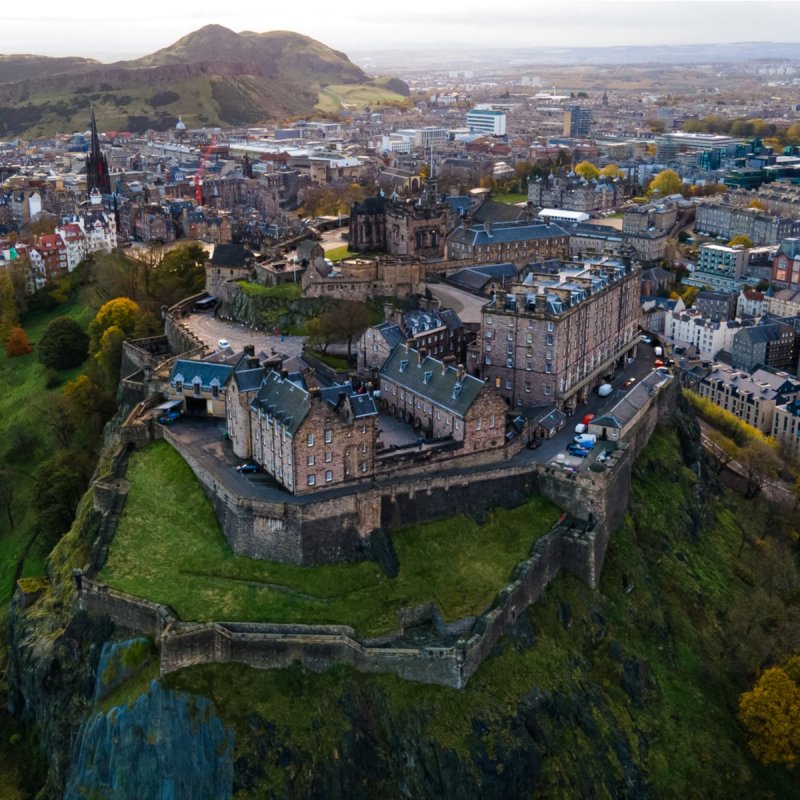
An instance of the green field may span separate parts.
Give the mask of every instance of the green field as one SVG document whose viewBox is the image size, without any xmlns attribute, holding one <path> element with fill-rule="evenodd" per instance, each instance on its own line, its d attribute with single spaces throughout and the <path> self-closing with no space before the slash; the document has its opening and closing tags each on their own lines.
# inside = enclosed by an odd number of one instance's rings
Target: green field
<svg viewBox="0 0 800 800">
<path fill-rule="evenodd" d="M 366 84 L 343 84 L 339 85 L 330 85 L 320 89 L 316 109 L 323 112 L 334 113 L 343 109 L 351 109 L 403 103 L 406 98 L 381 86 Z"/>
<path fill-rule="evenodd" d="M 235 556 L 226 542 L 210 504 L 183 458 L 167 443 L 156 443 L 132 456 L 128 470 L 131 489 L 109 557 L 99 579 L 114 588 L 170 605 L 183 620 L 225 620 L 351 624 L 361 636 L 390 632 L 398 627 L 396 612 L 403 607 L 434 601 L 447 621 L 482 612 L 511 577 L 514 565 L 528 557 L 533 542 L 549 530 L 559 514 L 554 504 L 538 496 L 516 510 L 492 512 L 483 526 L 461 516 L 401 530 L 392 536 L 401 567 L 398 578 L 388 579 L 375 562 L 315 567 L 301 567 Z"/>
</svg>

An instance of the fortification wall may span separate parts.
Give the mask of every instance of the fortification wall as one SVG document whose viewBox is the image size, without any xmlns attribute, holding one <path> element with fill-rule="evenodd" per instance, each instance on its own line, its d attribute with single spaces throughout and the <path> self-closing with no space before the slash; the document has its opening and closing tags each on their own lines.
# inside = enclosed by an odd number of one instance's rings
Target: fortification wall
<svg viewBox="0 0 800 800">
<path fill-rule="evenodd" d="M 171 353 L 182 354 L 205 346 L 202 340 L 195 336 L 189 328 L 182 322 L 182 318 L 190 312 L 197 301 L 207 296 L 205 292 L 186 299 L 171 307 L 165 315 L 165 332 Z"/>
</svg>

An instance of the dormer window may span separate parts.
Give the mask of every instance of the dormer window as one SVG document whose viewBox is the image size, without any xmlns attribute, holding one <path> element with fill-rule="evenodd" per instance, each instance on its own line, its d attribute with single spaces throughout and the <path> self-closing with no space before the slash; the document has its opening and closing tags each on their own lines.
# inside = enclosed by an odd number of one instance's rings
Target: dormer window
<svg viewBox="0 0 800 800">
<path fill-rule="evenodd" d="M 193 390 L 195 395 L 200 395 L 202 383 L 199 377 L 195 377 L 193 380 Z"/>
<path fill-rule="evenodd" d="M 431 380 L 433 375 L 432 371 L 426 371 L 424 374 L 424 384 L 429 384 Z"/>
<path fill-rule="evenodd" d="M 452 399 L 457 399 L 460 394 L 462 388 L 462 384 L 460 382 L 456 382 L 453 387 L 452 395 Z"/>
<path fill-rule="evenodd" d="M 213 398 L 218 398 L 220 391 L 220 384 L 218 379 L 214 378 L 211 383 L 211 393 Z"/>
<path fill-rule="evenodd" d="M 399 366 L 400 372 L 404 372 L 408 367 L 409 361 L 407 360 L 402 360 Z"/>
<path fill-rule="evenodd" d="M 181 393 L 183 392 L 183 376 L 178 374 L 175 378 L 175 384 L 176 392 Z"/>
</svg>

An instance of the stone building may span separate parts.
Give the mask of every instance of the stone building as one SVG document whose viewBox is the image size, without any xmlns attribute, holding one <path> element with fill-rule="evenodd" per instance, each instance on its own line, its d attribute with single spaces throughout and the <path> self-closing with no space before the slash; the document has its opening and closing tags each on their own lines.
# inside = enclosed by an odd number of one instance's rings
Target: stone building
<svg viewBox="0 0 800 800">
<path fill-rule="evenodd" d="M 451 260 L 469 260 L 477 264 L 496 264 L 507 261 L 519 266 L 534 261 L 567 258 L 569 251 L 569 234 L 561 227 L 553 224 L 523 221 L 499 223 L 486 222 L 481 225 L 471 225 L 464 223 L 450 234 L 447 241 L 447 258 Z"/>
<path fill-rule="evenodd" d="M 502 449 L 505 442 L 507 406 L 499 394 L 485 382 L 467 374 L 462 366 L 454 367 L 431 357 L 422 348 L 418 351 L 403 345 L 398 345 L 380 370 L 381 404 L 385 410 L 412 425 L 431 439 L 451 438 L 469 452 Z"/>
<path fill-rule="evenodd" d="M 646 230 L 669 231 L 676 224 L 678 217 L 678 208 L 676 203 L 669 201 L 657 204 L 651 203 L 627 206 L 623 211 L 623 233 L 631 234 Z"/>
<path fill-rule="evenodd" d="M 215 247 L 212 257 L 205 265 L 206 280 L 205 289 L 210 295 L 219 297 L 224 295 L 224 287 L 227 282 L 245 279 L 250 280 L 253 274 L 252 257 L 248 250 L 240 244 L 220 244 Z"/>
<path fill-rule="evenodd" d="M 789 238 L 782 241 L 773 261 L 773 270 L 772 281 L 786 288 L 795 290 L 800 289 L 800 238 Z"/>
<path fill-rule="evenodd" d="M 768 434 L 773 431 L 773 422 L 776 405 L 795 400 L 800 392 L 800 381 L 793 379 L 786 373 L 763 369 L 759 369 L 750 374 L 724 364 L 715 364 L 713 368 L 697 385 L 696 390 L 698 394 L 733 414 L 746 423 Z"/>
<path fill-rule="evenodd" d="M 589 265 L 566 264 L 556 273 L 532 274 L 508 292 L 501 291 L 483 308 L 480 340 L 469 349 L 468 364 L 471 371 L 493 384 L 514 409 L 551 404 L 569 412 L 587 398 L 589 391 L 631 353 L 638 341 L 640 268 L 611 260 Z"/>
<path fill-rule="evenodd" d="M 451 309 L 412 310 L 401 315 L 393 314 L 384 323 L 368 328 L 360 337 L 357 347 L 359 368 L 366 371 L 380 368 L 398 344 L 405 343 L 416 349 L 426 349 L 431 357 L 441 359 L 450 356 L 457 361 L 463 361 L 468 335 L 457 313 Z"/>
<path fill-rule="evenodd" d="M 731 364 L 737 369 L 750 372 L 760 365 L 782 370 L 795 370 L 798 358 L 797 335 L 792 325 L 781 322 L 763 322 L 761 324 L 739 330 L 734 336 L 731 348 Z"/>
<path fill-rule="evenodd" d="M 755 245 L 775 244 L 783 240 L 800 234 L 800 220 L 777 217 L 754 208 L 741 208 L 725 204 L 703 203 L 697 207 L 694 230 L 702 234 L 720 237 L 729 240 L 738 235 L 747 235 Z"/>
<path fill-rule="evenodd" d="M 800 399 L 795 399 L 777 403 L 774 408 L 771 434 L 777 441 L 782 450 L 789 453 L 795 459 L 800 458 Z"/>
<path fill-rule="evenodd" d="M 588 180 L 571 174 L 565 177 L 552 175 L 530 182 L 528 189 L 528 202 L 537 207 L 553 209 L 563 209 L 580 212 L 588 212 L 612 209 L 622 201 L 622 189 L 616 182 L 603 179 L 597 180 Z"/>
<path fill-rule="evenodd" d="M 294 494 L 299 495 L 337 486 L 347 482 L 370 479 L 374 473 L 375 444 L 377 436 L 377 412 L 372 397 L 367 394 L 354 394 L 350 385 L 334 386 L 325 389 L 305 387 L 301 381 L 296 382 L 271 370 L 264 378 L 249 407 L 252 458 L 281 485 Z"/>
<path fill-rule="evenodd" d="M 425 270 L 423 265 L 416 261 L 382 257 L 374 258 L 354 258 L 341 261 L 332 268 L 325 265 L 319 268 L 308 268 L 302 276 L 302 286 L 304 295 L 308 297 L 326 297 L 357 300 L 367 300 L 374 297 L 394 297 L 402 299 L 421 292 L 425 277 Z"/>
<path fill-rule="evenodd" d="M 172 401 L 180 401 L 180 407 L 185 413 L 195 416 L 204 416 L 226 419 L 226 385 L 233 370 L 233 365 L 213 362 L 177 359 L 171 370 L 167 391 L 168 399 Z"/>
</svg>

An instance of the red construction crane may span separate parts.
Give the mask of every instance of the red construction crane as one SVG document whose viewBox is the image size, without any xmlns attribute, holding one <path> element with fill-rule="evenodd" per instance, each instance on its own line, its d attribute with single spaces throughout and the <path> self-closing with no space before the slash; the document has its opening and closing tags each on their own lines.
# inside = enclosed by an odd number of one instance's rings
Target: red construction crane
<svg viewBox="0 0 800 800">
<path fill-rule="evenodd" d="M 199 207 L 203 204 L 202 191 L 202 179 L 208 160 L 217 145 L 218 134 L 214 134 L 209 144 L 203 149 L 200 167 L 194 177 L 195 195 L 196 202 Z"/>
</svg>

